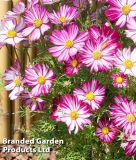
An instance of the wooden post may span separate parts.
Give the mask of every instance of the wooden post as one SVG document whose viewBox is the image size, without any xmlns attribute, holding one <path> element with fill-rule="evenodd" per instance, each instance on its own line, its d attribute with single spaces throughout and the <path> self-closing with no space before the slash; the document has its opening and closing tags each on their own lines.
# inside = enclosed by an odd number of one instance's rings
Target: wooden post
<svg viewBox="0 0 136 160">
<path fill-rule="evenodd" d="M 10 138 L 10 108 L 11 108 L 10 103 L 8 96 L 8 94 L 4 89 L 4 87 L 1 91 L 0 89 L 0 130 L 1 128 L 0 133 L 0 143 L 2 143 L 4 137 L 5 138 Z M 11 54 L 7 52 L 9 52 L 5 46 L 0 50 L 0 57 L 1 61 L 0 66 L 0 74 L 3 74 L 7 68 L 8 68 L 10 63 L 9 60 L 9 54 Z M 0 3 L 0 18 L 2 19 L 4 14 L 9 10 L 10 10 L 11 6 L 11 0 L 1 0 Z"/>
</svg>

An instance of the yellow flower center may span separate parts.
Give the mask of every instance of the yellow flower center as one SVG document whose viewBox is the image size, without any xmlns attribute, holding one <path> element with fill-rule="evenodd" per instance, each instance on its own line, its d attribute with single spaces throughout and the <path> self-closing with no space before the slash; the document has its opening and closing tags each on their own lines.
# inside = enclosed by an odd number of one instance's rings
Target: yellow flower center
<svg viewBox="0 0 136 160">
<path fill-rule="evenodd" d="M 94 98 L 94 93 L 92 92 L 90 92 L 86 94 L 86 99 L 89 100 L 93 100 Z"/>
<path fill-rule="evenodd" d="M 71 48 L 73 45 L 73 41 L 71 40 L 67 40 L 65 43 L 65 47 L 67 48 Z"/>
<path fill-rule="evenodd" d="M 75 111 L 71 111 L 70 116 L 70 117 L 72 120 L 76 120 L 78 117 L 78 113 Z"/>
<path fill-rule="evenodd" d="M 124 63 L 123 63 L 126 68 L 129 69 L 133 67 L 133 63 L 132 60 L 128 60 L 130 59 L 126 60 L 125 59 Z"/>
<path fill-rule="evenodd" d="M 128 122 L 134 122 L 135 120 L 135 116 L 132 114 L 128 114 L 127 117 Z"/>
<path fill-rule="evenodd" d="M 107 47 L 108 42 L 107 41 L 103 43 L 101 47 L 101 49 L 103 49 Z"/>
<path fill-rule="evenodd" d="M 104 135 L 106 135 L 110 132 L 109 131 L 108 127 L 103 127 L 101 130 Z"/>
<path fill-rule="evenodd" d="M 46 80 L 47 79 L 43 76 L 39 76 L 37 79 L 37 82 L 40 84 L 44 84 Z"/>
<path fill-rule="evenodd" d="M 94 51 L 92 56 L 94 60 L 98 60 L 102 57 L 102 53 L 98 50 Z"/>
<path fill-rule="evenodd" d="M 128 5 L 124 5 L 121 9 L 123 15 L 125 15 L 129 14 L 130 10 L 131 12 L 131 7 Z"/>
<path fill-rule="evenodd" d="M 75 59 L 73 59 L 71 63 L 72 67 L 75 67 L 73 68 L 77 67 L 78 63 L 79 62 Z"/>
<path fill-rule="evenodd" d="M 123 78 L 121 76 L 117 76 L 119 77 L 116 77 L 116 82 L 118 83 L 122 83 L 123 82 Z"/>
<path fill-rule="evenodd" d="M 59 21 L 63 23 L 66 22 L 66 18 L 63 16 L 62 16 L 58 18 Z"/>
<path fill-rule="evenodd" d="M 19 87 L 21 85 L 21 81 L 19 77 L 16 77 L 14 81 L 16 87 Z"/>
<path fill-rule="evenodd" d="M 37 29 L 38 28 L 42 25 L 42 20 L 40 19 L 35 19 L 34 21 L 34 25 Z"/>
<path fill-rule="evenodd" d="M 36 102 L 37 100 L 37 99 L 33 97 L 31 98 L 32 102 Z"/>
<path fill-rule="evenodd" d="M 15 30 L 8 30 L 7 35 L 8 38 L 14 38 L 16 35 L 17 34 Z"/>
</svg>

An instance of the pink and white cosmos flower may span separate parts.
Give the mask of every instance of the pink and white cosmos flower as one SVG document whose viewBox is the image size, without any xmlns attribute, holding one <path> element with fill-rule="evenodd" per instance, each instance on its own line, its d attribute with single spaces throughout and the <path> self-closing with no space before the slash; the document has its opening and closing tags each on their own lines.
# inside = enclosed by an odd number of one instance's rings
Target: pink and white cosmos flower
<svg viewBox="0 0 136 160">
<path fill-rule="evenodd" d="M 3 73 L 3 78 L 5 82 L 5 88 L 7 91 L 11 91 L 11 93 L 9 95 L 10 100 L 14 100 L 18 98 L 18 96 L 22 93 L 24 89 L 23 84 L 23 82 L 20 71 L 20 63 L 17 59 L 15 63 L 12 67 L 11 66 L 9 70 L 6 70 L 4 74 Z"/>
<path fill-rule="evenodd" d="M 110 118 L 104 118 L 100 120 L 99 120 L 98 124 L 96 128 L 96 135 L 100 140 L 105 142 L 108 143 L 112 142 L 114 140 L 118 133 L 118 131 L 116 127 L 114 125 L 109 119 Z"/>
<path fill-rule="evenodd" d="M 13 20 L 17 18 L 18 17 L 22 17 L 24 13 L 26 8 L 24 3 L 23 2 L 19 2 L 18 4 L 13 7 L 12 11 L 8 11 L 4 17 L 6 20 Z"/>
<path fill-rule="evenodd" d="M 49 93 L 50 89 L 55 78 L 56 77 L 52 70 L 51 70 L 46 66 L 42 62 L 42 64 L 31 65 L 33 66 L 30 68 L 26 68 L 25 71 L 24 80 L 27 85 L 33 87 L 31 93 L 34 97 L 39 96 L 41 94 L 45 94 Z"/>
<path fill-rule="evenodd" d="M 42 99 L 38 97 L 34 97 L 30 92 L 26 91 L 24 91 L 20 96 L 23 102 L 23 103 L 25 106 L 29 106 L 30 110 L 33 111 L 38 111 L 36 110 L 42 111 L 45 107 L 44 100 L 42 100 Z"/>
<path fill-rule="evenodd" d="M 63 65 L 64 72 L 67 76 L 71 76 L 75 74 L 78 74 L 78 69 L 82 66 L 80 56 L 77 54 L 76 56 L 70 57 L 70 59 L 68 61 L 64 62 L 64 67 Z"/>
<path fill-rule="evenodd" d="M 120 71 L 124 73 L 125 74 L 129 74 L 127 75 L 135 76 L 136 78 L 136 58 L 135 60 L 136 56 L 136 47 L 131 53 L 131 48 L 124 48 L 122 51 L 120 50 L 119 49 L 116 55 L 116 59 L 115 66 L 120 69 Z"/>
<path fill-rule="evenodd" d="M 62 109 L 63 116 L 61 117 L 61 121 L 65 123 L 68 127 L 68 128 L 70 135 L 73 130 L 75 134 L 78 132 L 79 128 L 82 129 L 83 129 L 84 126 L 88 124 L 91 124 L 91 122 L 89 118 L 91 116 L 90 107 L 86 106 L 88 105 L 86 104 L 81 101 L 80 102 L 76 96 L 71 96 L 67 94 L 65 96 L 64 94 L 63 101 L 61 101 L 60 105 Z"/>
<path fill-rule="evenodd" d="M 130 103 L 126 97 L 119 96 L 115 96 L 114 99 L 114 103 L 110 105 L 110 116 L 113 121 L 113 123 L 114 123 L 116 127 L 122 128 L 125 134 L 132 134 L 136 133 L 136 103 L 134 101 L 130 101 Z"/>
<path fill-rule="evenodd" d="M 116 43 L 111 43 L 109 40 L 107 43 L 107 39 L 102 39 L 104 38 L 100 37 L 97 40 L 97 41 L 94 39 L 89 39 L 86 43 L 81 52 L 80 57 L 81 55 L 81 60 L 83 64 L 84 65 L 89 68 L 90 68 L 90 71 L 93 72 L 107 71 L 111 69 L 114 65 L 115 61 L 115 55 L 117 48 L 118 44 Z"/>
<path fill-rule="evenodd" d="M 45 32 L 50 29 L 50 26 L 48 24 L 49 20 L 47 14 L 47 12 L 44 7 L 42 7 L 37 4 L 37 5 L 32 6 L 31 10 L 26 10 L 25 12 L 24 19 L 26 24 L 26 28 L 22 31 L 23 36 L 29 36 L 30 41 L 35 41 L 39 39 L 42 34 L 43 36 Z"/>
<path fill-rule="evenodd" d="M 128 80 L 126 75 L 120 72 L 118 73 L 112 73 L 110 76 L 110 78 L 114 79 L 113 80 L 112 85 L 115 87 L 120 88 L 128 86 Z"/>
<path fill-rule="evenodd" d="M 121 145 L 122 148 L 124 149 L 126 156 L 132 156 L 136 157 L 136 134 L 132 135 L 129 135 L 125 140 L 124 139 Z"/>
<path fill-rule="evenodd" d="M 62 25 L 70 24 L 70 22 L 71 22 L 78 17 L 79 13 L 78 15 L 78 11 L 77 9 L 73 7 L 69 7 L 68 5 L 64 5 L 62 6 L 61 6 L 59 11 L 57 12 L 56 13 L 53 9 L 53 13 L 49 13 L 48 15 L 51 22 L 51 23 L 58 24 L 64 24 Z"/>
<path fill-rule="evenodd" d="M 17 44 L 21 42 L 23 39 L 24 41 L 24 38 L 21 32 L 23 31 L 21 30 L 25 27 L 24 26 L 22 23 L 18 24 L 17 24 L 16 20 L 12 21 L 10 20 L 5 21 L 3 22 L 4 26 L 3 27 L 0 31 L 0 43 L 11 44 L 9 45 L 15 46 L 15 44 Z"/>
<path fill-rule="evenodd" d="M 78 99 L 81 100 L 86 103 L 89 104 L 90 108 L 93 110 L 99 109 L 104 99 L 105 93 L 105 86 L 100 85 L 98 80 L 94 79 L 89 82 L 84 82 L 80 88 L 78 88 L 74 89 L 73 94 L 73 95 L 77 96 Z"/>
<path fill-rule="evenodd" d="M 74 24 L 72 24 L 65 28 L 60 31 L 58 30 L 54 30 L 49 38 L 50 42 L 56 45 L 50 48 L 49 49 L 50 54 L 54 57 L 58 59 L 58 61 L 66 61 L 71 57 L 77 54 L 77 53 L 85 44 L 85 42 L 88 38 L 88 32 L 84 31 L 85 32 L 79 32 L 78 26 Z"/>
<path fill-rule="evenodd" d="M 128 0 L 107 0 L 108 4 L 109 2 L 110 8 L 105 11 L 106 15 L 110 21 L 117 21 L 116 24 L 117 26 L 122 27 L 129 21 L 129 19 L 136 16 L 136 0 L 130 0 L 132 1 Z"/>
<path fill-rule="evenodd" d="M 125 31 L 127 37 L 133 40 L 136 45 L 136 18 L 132 18 L 128 21 L 127 26 L 128 29 Z"/>
</svg>

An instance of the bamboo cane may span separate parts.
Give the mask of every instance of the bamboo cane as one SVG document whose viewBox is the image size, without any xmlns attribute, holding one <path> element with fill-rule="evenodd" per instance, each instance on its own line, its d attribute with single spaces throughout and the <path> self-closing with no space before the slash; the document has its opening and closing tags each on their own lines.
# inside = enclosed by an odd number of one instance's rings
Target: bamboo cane
<svg viewBox="0 0 136 160">
<path fill-rule="evenodd" d="M 22 135 L 20 131 L 21 131 L 22 123 L 22 119 L 20 118 L 19 109 L 20 111 L 20 106 L 22 105 L 20 100 L 18 97 L 18 99 L 12 102 L 12 115 L 13 113 L 12 118 L 13 122 L 12 125 L 13 123 L 12 138 L 15 139 L 21 139 L 22 137 Z M 15 52 L 15 49 L 12 49 L 13 59 L 13 63 L 15 62 L 17 58 L 19 58 L 19 60 L 23 62 L 23 56 L 20 52 L 19 50 L 20 50 L 22 46 L 19 44 L 15 46 L 16 50 Z M 18 3 L 19 3 L 20 0 L 12 0 L 12 6 L 14 6 Z M 17 20 L 19 21 L 20 19 L 18 18 Z M 18 54 L 18 57 L 17 56 Z"/>
<path fill-rule="evenodd" d="M 8 94 L 3 88 L 0 92 L 0 113 L 1 111 L 0 120 L 0 129 L 1 127 L 0 136 L 0 143 L 2 143 L 4 137 L 5 138 L 10 138 L 10 115 L 11 117 L 10 112 L 10 102 L 8 96 Z M 8 68 L 10 63 L 9 58 L 9 54 L 11 54 L 7 52 L 9 52 L 5 46 L 0 50 L 0 57 L 1 61 L 0 66 L 0 73 L 3 74 L 7 68 Z M 0 17 L 2 20 L 3 15 L 10 9 L 11 5 L 11 0 L 1 0 L 0 5 Z"/>
<path fill-rule="evenodd" d="M 31 120 L 32 122 L 31 115 L 29 108 L 26 109 L 25 122 L 25 126 L 26 132 L 29 132 L 31 125 Z M 33 57 L 34 59 L 33 48 L 29 48 L 28 50 L 28 54 L 25 55 L 25 62 L 26 66 L 30 66 L 29 65 L 32 61 Z"/>
</svg>

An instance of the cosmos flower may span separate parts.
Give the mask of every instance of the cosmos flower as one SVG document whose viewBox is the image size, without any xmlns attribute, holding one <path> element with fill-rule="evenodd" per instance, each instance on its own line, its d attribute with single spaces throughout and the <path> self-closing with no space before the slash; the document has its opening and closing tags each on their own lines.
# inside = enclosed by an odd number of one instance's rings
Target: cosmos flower
<svg viewBox="0 0 136 160">
<path fill-rule="evenodd" d="M 31 93 L 34 97 L 39 96 L 41 94 L 45 94 L 49 93 L 50 89 L 55 78 L 56 77 L 52 70 L 51 70 L 46 66 L 42 63 L 43 64 L 38 64 L 34 65 L 30 68 L 26 68 L 25 71 L 24 79 L 26 84 L 29 86 L 33 87 Z"/>
<path fill-rule="evenodd" d="M 53 4 L 59 2 L 61 0 L 42 0 L 43 2 L 43 4 Z"/>
<path fill-rule="evenodd" d="M 89 82 L 84 82 L 80 88 L 78 88 L 74 89 L 73 94 L 73 95 L 77 96 L 78 99 L 81 100 L 86 103 L 89 104 L 92 110 L 95 110 L 100 108 L 100 106 L 102 103 L 104 99 L 105 93 L 105 87 L 99 84 L 99 82 L 95 79 L 94 79 Z"/>
<path fill-rule="evenodd" d="M 16 60 L 15 64 L 11 67 L 10 68 L 8 71 L 7 69 L 3 75 L 3 78 L 5 82 L 5 88 L 7 91 L 11 91 L 11 93 L 9 95 L 10 100 L 14 100 L 22 93 L 24 89 L 23 86 L 23 82 L 20 71 L 20 64 L 18 60 Z"/>
<path fill-rule="evenodd" d="M 44 7 L 42 7 L 37 4 L 37 5 L 32 6 L 31 10 L 26 10 L 25 12 L 24 19 L 26 24 L 26 28 L 23 30 L 22 34 L 25 36 L 29 36 L 30 41 L 35 41 L 39 39 L 42 34 L 43 36 L 45 32 L 50 29 L 50 26 L 48 24 L 49 20 L 47 14 L 47 12 Z"/>
<path fill-rule="evenodd" d="M 114 103 L 110 105 L 110 116 L 113 121 L 113 122 L 117 127 L 122 128 L 125 134 L 132 134 L 136 133 L 136 103 L 134 101 L 130 101 L 130 103 L 126 97 L 119 96 L 115 96 L 114 99 Z"/>
<path fill-rule="evenodd" d="M 20 2 L 14 6 L 12 10 L 13 11 L 8 11 L 4 17 L 6 20 L 13 20 L 17 18 L 18 17 L 22 17 L 24 13 L 26 8 L 24 3 L 22 2 Z"/>
<path fill-rule="evenodd" d="M 48 15 L 51 22 L 51 23 L 58 24 L 64 24 L 62 25 L 71 24 L 69 23 L 78 17 L 78 13 L 77 9 L 73 7 L 69 7 L 68 5 L 64 5 L 62 6 L 61 6 L 59 11 L 57 12 L 56 13 L 53 9 L 53 13 L 49 13 Z"/>
<path fill-rule="evenodd" d="M 104 118 L 100 120 L 99 120 L 98 124 L 96 128 L 96 136 L 102 141 L 109 143 L 113 141 L 117 135 L 118 132 L 117 129 L 109 119 L 110 118 Z"/>
<path fill-rule="evenodd" d="M 130 135 L 122 142 L 121 147 L 124 149 L 126 156 L 132 156 L 136 157 L 136 134 L 134 135 Z"/>
<path fill-rule="evenodd" d="M 110 6 L 110 8 L 105 11 L 106 15 L 110 21 L 116 21 L 116 25 L 120 27 L 123 27 L 129 20 L 131 18 L 136 16 L 136 2 L 135 0 L 129 1 L 131 0 L 108 0 L 108 2 Z"/>
<path fill-rule="evenodd" d="M 93 72 L 107 71 L 111 69 L 114 65 L 115 61 L 115 55 L 118 45 L 117 43 L 111 43 L 109 40 L 107 43 L 107 40 L 101 37 L 100 36 L 97 40 L 97 41 L 94 39 L 89 39 L 86 43 L 81 52 L 80 57 L 81 55 L 81 60 L 83 64 L 84 65 L 89 68 L 90 68 L 90 71 Z"/>
<path fill-rule="evenodd" d="M 105 39 L 105 43 L 103 44 L 103 48 L 106 47 L 107 44 L 110 43 L 115 43 L 115 42 L 117 43 L 120 37 L 120 36 L 116 29 L 112 29 L 112 31 L 109 26 L 106 25 L 108 24 L 103 24 L 102 23 L 101 28 L 97 27 L 96 25 L 92 25 L 88 30 L 89 34 L 89 38 L 92 39 L 93 37 L 96 41 L 99 37 L 103 37 Z M 117 50 L 120 46 L 120 43 L 118 43 Z"/>
<path fill-rule="evenodd" d="M 71 57 L 77 54 L 77 53 L 85 44 L 86 39 L 87 41 L 88 36 L 88 32 L 84 31 L 85 32 L 79 32 L 78 26 L 74 24 L 72 24 L 65 28 L 60 31 L 58 30 L 54 30 L 49 38 L 50 42 L 56 45 L 51 48 L 49 48 L 49 51 L 52 56 L 57 58 L 59 62 L 60 61 L 66 61 Z"/>
<path fill-rule="evenodd" d="M 64 67 L 63 65 L 64 73 L 68 76 L 72 76 L 74 74 L 78 74 L 78 70 L 81 66 L 81 62 L 80 57 L 78 54 L 76 56 L 70 57 L 70 59 L 68 61 L 64 62 Z"/>
<path fill-rule="evenodd" d="M 109 76 L 113 79 L 112 85 L 115 87 L 120 88 L 128 86 L 128 83 L 127 76 L 120 72 L 118 73 L 113 73 Z"/>
<path fill-rule="evenodd" d="M 91 122 L 89 118 L 91 116 L 90 107 L 89 107 L 84 103 L 83 102 L 78 100 L 76 96 L 71 96 L 67 94 L 65 96 L 64 94 L 63 100 L 60 104 L 60 105 L 62 109 L 63 116 L 61 117 L 61 121 L 65 123 L 68 127 L 68 128 L 70 135 L 73 130 L 75 134 L 78 132 L 79 128 L 82 129 L 83 129 L 84 125 L 89 124 L 91 124 Z"/>
<path fill-rule="evenodd" d="M 115 66 L 120 69 L 120 71 L 124 73 L 124 74 L 128 74 L 134 76 L 136 76 L 136 59 L 135 61 L 136 53 L 136 47 L 131 53 L 131 49 L 129 48 L 124 48 L 122 51 L 120 50 L 119 49 L 116 55 L 116 61 Z"/>
<path fill-rule="evenodd" d="M 29 107 L 31 111 L 35 111 L 40 110 L 40 111 L 44 109 L 45 107 L 44 101 L 40 98 L 38 97 L 34 97 L 30 92 L 26 91 L 24 91 L 20 96 L 23 101 L 23 103 L 24 105 Z"/>
<path fill-rule="evenodd" d="M 74 6 L 80 10 L 85 10 L 87 6 L 87 0 L 72 0 Z"/>
<path fill-rule="evenodd" d="M 13 46 L 15 46 L 15 44 L 17 44 L 21 42 L 23 39 L 24 41 L 24 37 L 23 37 L 21 32 L 24 27 L 24 25 L 20 23 L 21 24 L 17 24 L 16 20 L 12 21 L 10 20 L 5 21 L 3 22 L 4 26 L 3 27 L 0 31 L 0 42 L 7 44 L 9 44 Z"/>
<path fill-rule="evenodd" d="M 55 121 L 60 121 L 60 119 L 63 115 L 61 105 L 60 107 L 61 100 L 62 102 L 62 97 L 55 97 L 53 100 L 53 104 L 52 111 L 50 115 L 50 118 Z"/>
<path fill-rule="evenodd" d="M 136 18 L 132 18 L 128 21 L 127 26 L 128 29 L 125 31 L 127 37 L 133 40 L 136 45 Z"/>
</svg>

